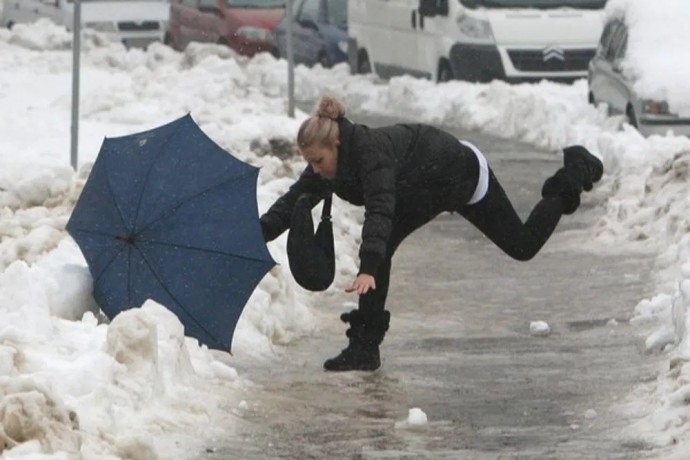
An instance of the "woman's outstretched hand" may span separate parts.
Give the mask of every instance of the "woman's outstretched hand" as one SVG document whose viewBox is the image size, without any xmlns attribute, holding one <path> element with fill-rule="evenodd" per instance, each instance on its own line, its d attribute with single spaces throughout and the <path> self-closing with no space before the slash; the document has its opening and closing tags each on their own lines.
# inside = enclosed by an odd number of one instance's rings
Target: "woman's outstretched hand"
<svg viewBox="0 0 690 460">
<path fill-rule="evenodd" d="M 356 292 L 361 295 L 366 294 L 370 290 L 375 290 L 376 288 L 375 278 L 371 275 L 364 273 L 360 273 L 356 278 L 350 287 L 345 289 L 346 292 Z"/>
</svg>

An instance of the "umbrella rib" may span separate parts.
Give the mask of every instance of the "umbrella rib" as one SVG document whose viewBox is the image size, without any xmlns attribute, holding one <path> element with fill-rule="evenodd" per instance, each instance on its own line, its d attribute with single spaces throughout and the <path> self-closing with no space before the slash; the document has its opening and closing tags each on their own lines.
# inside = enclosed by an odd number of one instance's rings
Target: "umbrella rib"
<svg viewBox="0 0 690 460">
<path fill-rule="evenodd" d="M 127 282 L 127 291 L 128 305 L 132 305 L 132 269 L 131 265 L 132 253 L 132 245 L 127 244 L 128 249 L 127 268 L 128 277 Z"/>
<path fill-rule="evenodd" d="M 158 161 L 163 155 L 166 149 L 172 138 L 173 138 L 177 135 L 178 131 L 174 131 L 165 141 L 165 142 L 160 148 L 154 160 L 151 164 L 146 174 L 146 178 L 140 194 L 138 199 L 137 208 L 130 233 L 134 233 L 135 228 L 138 218 L 145 190 L 150 181 L 150 177 L 154 167 Z"/>
<path fill-rule="evenodd" d="M 186 198 L 181 201 L 162 214 L 157 218 L 147 224 L 142 228 L 136 232 L 135 236 L 139 235 L 156 223 L 172 214 L 183 205 L 212 190 L 225 184 L 231 181 L 239 180 L 253 173 L 253 171 L 249 171 L 240 175 L 225 179 L 220 182 L 210 186 L 197 193 Z"/>
<path fill-rule="evenodd" d="M 78 232 L 91 234 L 93 235 L 110 237 L 114 238 L 118 236 L 117 234 L 113 234 L 104 232 L 96 231 L 88 229 L 77 228 L 72 230 L 75 232 Z"/>
<path fill-rule="evenodd" d="M 108 183 L 108 189 L 110 193 L 121 220 L 121 222 L 124 228 L 127 226 L 124 215 L 121 208 L 120 209 L 120 204 L 116 198 L 110 179 L 110 175 L 108 171 L 108 166 L 109 162 L 108 160 L 109 156 L 106 155 L 104 165 L 105 175 L 107 179 Z"/>
<path fill-rule="evenodd" d="M 255 262 L 267 262 L 266 260 L 230 253 L 209 249 L 190 246 L 174 243 L 169 243 L 152 240 L 145 240 L 139 239 L 138 242 L 163 246 L 192 250 L 208 253 L 234 257 L 240 259 Z"/>
<path fill-rule="evenodd" d="M 122 247 L 114 254 L 105 266 L 98 275 L 98 277 L 93 281 L 94 287 L 112 264 L 115 260 L 122 252 L 124 248 L 125 247 Z"/>
<path fill-rule="evenodd" d="M 212 333 L 201 324 L 196 319 L 183 305 L 174 294 L 170 291 L 154 268 L 152 264 L 148 259 L 143 251 L 135 245 L 132 246 L 137 250 L 148 267 L 160 285 L 168 294 L 180 307 L 195 324 L 211 337 L 218 340 L 213 333 Z"/>
</svg>

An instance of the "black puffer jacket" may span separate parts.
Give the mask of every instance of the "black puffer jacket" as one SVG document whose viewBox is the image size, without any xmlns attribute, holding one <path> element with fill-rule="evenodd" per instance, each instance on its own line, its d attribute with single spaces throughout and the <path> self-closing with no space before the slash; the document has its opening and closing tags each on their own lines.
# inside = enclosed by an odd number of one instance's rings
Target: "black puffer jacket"
<svg viewBox="0 0 690 460">
<path fill-rule="evenodd" d="M 266 241 L 274 239 L 288 229 L 293 207 L 298 196 L 306 192 L 326 194 L 330 192 L 355 205 L 365 205 L 365 214 L 360 251 L 360 272 L 374 275 L 385 256 L 392 226 L 402 216 L 413 214 L 431 219 L 443 211 L 453 211 L 464 205 L 471 197 L 478 181 L 478 162 L 470 149 L 462 145 L 455 136 L 430 126 L 421 124 L 401 124 L 378 128 L 355 124 L 343 118 L 339 120 L 340 138 L 336 177 L 332 180 L 322 179 L 308 165 L 296 183 L 260 218 Z"/>
</svg>

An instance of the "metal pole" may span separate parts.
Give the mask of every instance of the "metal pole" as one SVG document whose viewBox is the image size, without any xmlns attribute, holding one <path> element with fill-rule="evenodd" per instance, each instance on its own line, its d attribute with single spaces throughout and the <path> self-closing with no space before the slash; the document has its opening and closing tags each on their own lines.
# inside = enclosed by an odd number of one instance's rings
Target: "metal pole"
<svg viewBox="0 0 690 460">
<path fill-rule="evenodd" d="M 293 7 L 292 9 L 293 0 L 287 0 L 286 4 L 287 24 L 287 39 L 286 43 L 288 67 L 288 116 L 294 118 L 295 114 L 294 75 L 294 60 L 293 37 Z"/>
<path fill-rule="evenodd" d="M 81 0 L 74 0 L 73 29 L 73 48 L 72 83 L 72 107 L 71 130 L 71 165 L 76 171 L 78 164 L 78 141 L 79 119 L 79 101 L 80 69 L 81 27 Z"/>
</svg>

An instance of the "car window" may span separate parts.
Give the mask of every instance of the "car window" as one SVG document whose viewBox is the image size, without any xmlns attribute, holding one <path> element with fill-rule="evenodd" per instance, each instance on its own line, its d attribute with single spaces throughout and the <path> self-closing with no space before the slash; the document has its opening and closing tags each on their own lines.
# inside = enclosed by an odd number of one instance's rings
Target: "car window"
<svg viewBox="0 0 690 460">
<path fill-rule="evenodd" d="M 616 28 L 616 29 L 612 34 L 610 42 L 605 54 L 605 60 L 612 62 L 616 58 L 616 54 L 618 49 L 624 38 L 627 38 L 627 29 L 623 26 L 621 26 Z"/>
<path fill-rule="evenodd" d="M 305 0 L 299 13 L 299 20 L 302 21 L 309 20 L 315 23 L 321 22 L 319 20 L 320 0 Z"/>
<path fill-rule="evenodd" d="M 613 58 L 615 60 L 619 60 L 624 58 L 627 50 L 628 37 L 627 28 L 623 27 L 621 33 L 618 38 L 619 38 L 615 46 L 614 54 Z"/>
<path fill-rule="evenodd" d="M 616 21 L 607 23 L 603 30 L 598 44 L 597 51 L 597 55 L 602 56 L 606 53 L 608 49 L 613 35 L 617 29 L 620 25 L 620 22 Z"/>
<path fill-rule="evenodd" d="M 326 0 L 326 17 L 327 23 L 343 27 L 347 25 L 347 0 Z"/>
</svg>

